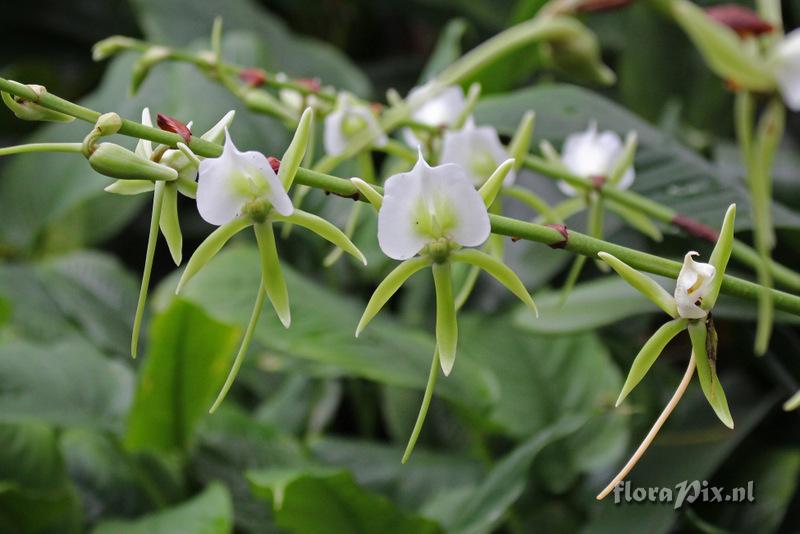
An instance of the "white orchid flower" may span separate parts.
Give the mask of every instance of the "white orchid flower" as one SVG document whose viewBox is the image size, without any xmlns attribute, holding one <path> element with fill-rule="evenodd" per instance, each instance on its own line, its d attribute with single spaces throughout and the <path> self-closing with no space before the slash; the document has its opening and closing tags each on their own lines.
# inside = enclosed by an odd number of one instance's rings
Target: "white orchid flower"
<svg viewBox="0 0 800 534">
<path fill-rule="evenodd" d="M 695 251 L 690 251 L 685 255 L 682 267 L 677 279 L 674 297 L 679 316 L 688 319 L 698 319 L 706 317 L 708 312 L 699 305 L 708 294 L 711 289 L 716 269 L 713 265 L 707 263 L 695 262 L 692 257 L 699 254 Z"/>
<path fill-rule="evenodd" d="M 241 216 L 245 210 L 260 210 L 265 212 L 271 208 L 284 216 L 292 215 L 293 207 L 284 187 L 265 156 L 257 151 L 239 152 L 226 129 L 225 141 L 222 155 L 217 158 L 204 159 L 200 164 L 197 194 L 198 211 L 203 219 L 212 224 L 221 226 Z"/>
<path fill-rule="evenodd" d="M 455 243 L 462 246 L 475 247 L 485 242 L 491 232 L 487 209 L 482 198 L 463 169 L 457 165 L 451 164 L 430 167 L 420 153 L 418 162 L 410 172 L 395 175 L 386 180 L 383 200 L 378 219 L 378 238 L 380 247 L 387 256 L 399 260 L 405 260 L 415 255 L 428 245 L 435 243 Z"/>
<path fill-rule="evenodd" d="M 457 164 L 464 169 L 475 187 L 480 187 L 501 163 L 509 159 L 509 154 L 501 143 L 496 128 L 489 126 L 476 127 L 473 120 L 469 120 L 463 129 L 459 131 L 449 131 L 444 134 L 440 162 Z M 515 173 L 512 169 L 507 175 L 504 181 L 504 186 L 514 185 Z"/>
<path fill-rule="evenodd" d="M 459 118 L 467 103 L 463 90 L 460 86 L 449 86 L 439 90 L 430 83 L 413 89 L 409 94 L 407 100 L 409 105 L 412 110 L 411 117 L 413 121 L 435 127 L 450 126 Z M 416 147 L 420 145 L 420 141 L 409 127 L 403 130 L 404 140 L 409 146 Z"/>
<path fill-rule="evenodd" d="M 379 147 L 386 145 L 388 138 L 381 128 L 375 116 L 368 106 L 357 103 L 352 96 L 346 93 L 342 93 L 338 100 L 336 109 L 325 118 L 324 139 L 324 145 L 326 153 L 334 156 L 343 153 L 353 137 L 365 130 L 371 131 L 374 140 L 372 144 Z"/>
<path fill-rule="evenodd" d="M 609 131 L 598 132 L 596 122 L 592 121 L 585 131 L 572 134 L 566 138 L 561 155 L 561 160 L 568 170 L 574 174 L 586 178 L 602 177 L 606 179 L 614 169 L 618 159 L 624 155 L 624 144 L 620 137 L 615 132 Z M 631 165 L 621 177 L 616 187 L 624 190 L 631 186 L 635 178 L 635 171 Z M 567 183 L 559 180 L 558 185 L 563 193 L 570 196 L 575 195 L 575 190 Z"/>
<path fill-rule="evenodd" d="M 772 67 L 780 90 L 787 107 L 794 111 L 800 111 L 800 29 L 796 29 L 786 35 L 784 39 L 775 46 L 771 60 Z"/>
</svg>

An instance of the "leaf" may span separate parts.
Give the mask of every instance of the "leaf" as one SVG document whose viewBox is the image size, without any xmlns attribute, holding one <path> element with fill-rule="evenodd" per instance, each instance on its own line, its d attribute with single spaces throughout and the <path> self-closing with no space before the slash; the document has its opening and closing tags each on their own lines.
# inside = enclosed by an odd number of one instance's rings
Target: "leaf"
<svg viewBox="0 0 800 534">
<path fill-rule="evenodd" d="M 554 142 L 560 141 L 573 132 L 585 129 L 589 121 L 596 120 L 600 129 L 609 129 L 623 135 L 632 130 L 636 131 L 639 143 L 635 161 L 636 178 L 632 190 L 713 227 L 719 226 L 730 203 L 737 203 L 737 230 L 745 230 L 753 227 L 749 196 L 743 186 L 720 168 L 608 99 L 579 87 L 562 84 L 556 84 L 520 90 L 501 96 L 483 99 L 476 108 L 476 122 L 494 125 L 501 133 L 512 134 L 520 117 L 525 111 L 532 109 L 537 112 L 536 139 L 547 139 Z M 775 227 L 794 228 L 800 227 L 800 216 L 774 201 L 773 207 Z"/>
<path fill-rule="evenodd" d="M 119 431 L 122 427 L 122 420 L 130 404 L 133 382 L 129 368 L 117 362 L 108 360 L 89 345 L 78 340 L 71 340 L 47 347 L 43 347 L 24 342 L 15 341 L 0 345 L 0 420 L 11 422 L 34 418 L 59 426 L 83 426 Z"/>
<path fill-rule="evenodd" d="M 375 318 L 368 329 L 356 340 L 354 333 L 364 304 L 342 296 L 293 270 L 287 265 L 282 265 L 292 303 L 292 329 L 284 329 L 273 313 L 263 313 L 255 333 L 255 340 L 270 352 L 314 361 L 354 375 L 383 383 L 424 390 L 434 346 L 432 335 L 400 325 L 386 314 Z M 258 287 L 260 275 L 258 253 L 253 246 L 229 247 L 218 255 L 185 287 L 183 297 L 202 308 L 212 317 L 221 322 L 243 326 L 247 324 L 252 299 Z M 494 391 L 493 377 L 474 363 L 461 366 L 446 380 L 442 380 L 437 392 L 443 397 L 480 410 L 491 401 Z M 174 279 L 170 279 L 159 291 L 163 295 L 168 294 L 174 286 Z"/>
<path fill-rule="evenodd" d="M 359 487 L 347 472 L 330 468 L 309 467 L 300 469 L 276 469 L 251 472 L 248 476 L 254 492 L 259 496 L 273 501 L 276 520 L 279 526 L 297 534 L 315 534 L 320 532 L 349 534 L 382 532 L 403 533 L 434 533 L 440 531 L 435 523 L 402 511 L 386 498 L 369 492 Z"/>
<path fill-rule="evenodd" d="M 140 371 L 136 393 L 129 417 L 125 442 L 132 450 L 185 451 L 192 442 L 195 428 L 208 409 L 226 375 L 232 353 L 238 343 L 239 329 L 212 320 L 201 308 L 178 299 L 154 319 L 151 327 L 147 358 Z"/>
<path fill-rule="evenodd" d="M 155 534 L 159 533 L 180 534 L 227 534 L 233 531 L 233 510 L 229 493 L 223 485 L 216 483 L 211 483 L 202 493 L 190 500 L 177 506 L 165 509 L 132 521 L 109 521 L 101 523 L 92 534 Z"/>
</svg>

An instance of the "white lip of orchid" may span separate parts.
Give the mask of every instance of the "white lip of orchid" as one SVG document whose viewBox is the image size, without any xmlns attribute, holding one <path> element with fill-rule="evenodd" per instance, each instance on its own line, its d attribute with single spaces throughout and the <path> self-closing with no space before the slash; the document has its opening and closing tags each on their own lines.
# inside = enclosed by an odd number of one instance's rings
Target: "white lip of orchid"
<svg viewBox="0 0 800 534">
<path fill-rule="evenodd" d="M 484 126 L 476 127 L 473 120 L 469 120 L 462 130 L 445 132 L 440 159 L 440 163 L 453 163 L 462 166 L 472 180 L 475 187 L 480 187 L 488 179 L 498 166 L 510 157 L 501 143 L 496 129 L 490 126 Z M 512 169 L 507 175 L 503 182 L 505 186 L 513 185 L 516 176 Z"/>
<path fill-rule="evenodd" d="M 367 129 L 373 133 L 374 140 L 372 144 L 379 147 L 387 145 L 388 138 L 381 128 L 375 116 L 367 106 L 355 103 L 349 95 L 343 93 L 339 99 L 336 110 L 331 113 L 325 118 L 324 139 L 325 152 L 330 155 L 338 155 L 345 151 L 351 138 L 363 129 Z"/>
<path fill-rule="evenodd" d="M 561 160 L 568 170 L 576 175 L 589 179 L 596 177 L 607 177 L 612 171 L 617 160 L 622 154 L 625 146 L 619 136 L 615 132 L 609 131 L 598 132 L 596 121 L 591 121 L 587 130 L 569 135 L 564 142 L 561 156 Z M 635 172 L 632 165 L 623 175 L 616 187 L 621 190 L 628 189 L 632 184 L 635 178 Z M 558 187 L 566 195 L 575 196 L 575 189 L 563 181 L 558 181 Z"/>
<path fill-rule="evenodd" d="M 403 260 L 413 257 L 427 247 L 430 253 L 438 259 L 446 256 L 449 250 L 462 246 L 472 247 L 481 245 L 490 235 L 490 226 L 487 209 L 481 197 L 462 168 L 453 164 L 448 164 L 430 167 L 420 153 L 418 161 L 411 171 L 391 176 L 385 183 L 383 202 L 378 216 L 378 238 L 380 247 L 386 255 L 394 259 Z"/>
<path fill-rule="evenodd" d="M 417 122 L 436 127 L 451 125 L 460 116 L 466 105 L 466 99 L 461 86 L 449 86 L 440 88 L 429 83 L 412 89 L 409 94 L 407 100 L 412 110 L 411 119 Z M 409 146 L 416 147 L 420 144 L 420 140 L 416 137 L 410 128 L 405 128 L 403 132 L 404 139 Z M 417 101 L 424 101 L 418 105 Z M 429 96 L 432 91 L 434 96 Z"/>
<path fill-rule="evenodd" d="M 243 215 L 246 210 L 255 210 L 259 216 L 265 215 L 269 209 L 273 208 L 280 214 L 286 216 L 293 214 L 293 206 L 283 186 L 264 155 L 257 151 L 240 152 L 235 146 L 226 128 L 223 152 L 220 157 L 204 159 L 200 164 L 197 193 L 197 204 L 199 213 L 207 222 L 220 226 Z"/>
<path fill-rule="evenodd" d="M 794 111 L 800 111 L 800 29 L 795 29 L 784 37 L 775 47 L 770 61 L 778 83 L 779 88 L 787 107 Z"/>
<path fill-rule="evenodd" d="M 679 316 L 688 319 L 700 319 L 706 317 L 708 312 L 701 308 L 699 304 L 708 293 L 716 271 L 715 267 L 706 263 L 696 262 L 691 258 L 699 254 L 695 251 L 690 251 L 685 255 L 682 268 L 678 276 L 674 296 Z"/>
</svg>

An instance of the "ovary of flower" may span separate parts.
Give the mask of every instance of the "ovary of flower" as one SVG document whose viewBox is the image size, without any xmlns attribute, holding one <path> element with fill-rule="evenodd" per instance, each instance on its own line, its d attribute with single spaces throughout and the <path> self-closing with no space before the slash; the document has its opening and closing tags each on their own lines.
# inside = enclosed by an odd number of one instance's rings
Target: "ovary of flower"
<svg viewBox="0 0 800 534">
<path fill-rule="evenodd" d="M 416 122 L 436 127 L 444 127 L 452 125 L 459 117 L 466 105 L 466 101 L 464 93 L 460 86 L 448 86 L 439 90 L 430 83 L 413 89 L 407 97 L 407 101 L 412 110 L 411 119 Z M 410 128 L 406 128 L 403 132 L 404 138 L 408 145 L 416 148 L 421 143 Z"/>
<path fill-rule="evenodd" d="M 197 195 L 198 210 L 203 219 L 212 224 L 219 226 L 227 223 L 241 216 L 246 210 L 258 218 L 265 217 L 269 209 L 273 208 L 284 217 L 293 213 L 293 206 L 283 186 L 264 155 L 256 151 L 240 152 L 233 143 L 227 129 L 223 152 L 220 157 L 206 159 L 201 162 L 199 171 Z"/>
<path fill-rule="evenodd" d="M 487 209 L 483 200 L 462 168 L 453 164 L 430 167 L 420 154 L 418 162 L 410 172 L 395 175 L 386 180 L 383 200 L 378 219 L 378 239 L 381 248 L 386 255 L 396 260 L 405 260 L 422 251 L 427 245 L 442 246 L 457 246 L 476 247 L 486 241 L 490 232 L 490 224 Z"/>
<path fill-rule="evenodd" d="M 340 96 L 336 109 L 325 118 L 324 139 L 324 145 L 326 153 L 334 156 L 343 153 L 353 137 L 366 130 L 370 131 L 374 140 L 372 144 L 379 147 L 383 146 L 389 141 L 386 135 L 382 130 L 374 114 L 366 105 L 356 103 L 350 95 L 344 93 Z"/>
<path fill-rule="evenodd" d="M 484 126 L 476 127 L 473 120 L 469 120 L 463 129 L 459 131 L 449 131 L 444 134 L 440 163 L 452 163 L 461 166 L 466 172 L 475 187 L 480 187 L 496 169 L 502 163 L 508 159 L 509 155 L 501 143 L 496 129 L 490 126 Z M 504 186 L 511 186 L 516 178 L 513 170 L 506 175 Z"/>
<path fill-rule="evenodd" d="M 700 319 L 706 317 L 708 312 L 700 307 L 703 299 L 708 293 L 716 271 L 715 267 L 706 263 L 695 262 L 692 257 L 699 254 L 694 251 L 690 251 L 685 255 L 682 267 L 678 276 L 674 296 L 679 316 L 688 319 Z"/>
<path fill-rule="evenodd" d="M 623 154 L 624 144 L 620 138 L 615 132 L 609 131 L 598 132 L 596 122 L 591 121 L 586 131 L 571 134 L 566 139 L 562 151 L 561 160 L 568 170 L 574 174 L 588 179 L 596 177 L 606 178 L 612 171 L 619 157 Z M 635 172 L 632 166 L 624 172 L 616 187 L 624 190 L 631 186 L 635 178 Z M 575 195 L 575 190 L 565 182 L 559 180 L 558 185 L 563 193 L 570 196 Z"/>
<path fill-rule="evenodd" d="M 776 45 L 772 55 L 771 62 L 780 91 L 787 107 L 794 111 L 800 110 L 800 29 L 795 29 Z"/>
</svg>

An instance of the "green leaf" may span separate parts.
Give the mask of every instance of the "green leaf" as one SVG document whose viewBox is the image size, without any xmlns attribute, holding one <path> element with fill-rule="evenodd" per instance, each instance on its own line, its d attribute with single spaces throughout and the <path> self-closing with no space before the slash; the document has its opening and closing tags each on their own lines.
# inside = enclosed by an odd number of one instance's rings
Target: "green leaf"
<svg viewBox="0 0 800 534">
<path fill-rule="evenodd" d="M 239 329 L 215 321 L 196 306 L 179 299 L 154 318 L 150 331 L 147 358 L 140 370 L 136 392 L 128 420 L 128 426 L 125 440 L 128 447 L 134 450 L 149 450 L 169 452 L 186 450 L 193 441 L 194 430 L 207 411 L 225 376 L 231 355 L 238 341 Z"/>
<path fill-rule="evenodd" d="M 722 386 L 717 375 L 716 366 L 717 357 L 716 352 L 717 345 L 716 339 L 710 340 L 709 335 L 717 336 L 712 323 L 703 321 L 691 321 L 688 328 L 696 361 L 698 378 L 703 392 L 714 411 L 722 422 L 728 427 L 734 429 L 734 424 Z"/>
<path fill-rule="evenodd" d="M 45 347 L 23 342 L 10 342 L 0 346 L 0 420 L 12 422 L 33 418 L 48 422 L 58 426 L 85 426 L 119 431 L 130 403 L 133 386 L 132 375 L 128 367 L 106 358 L 86 343 L 76 339 Z"/>
<path fill-rule="evenodd" d="M 132 521 L 109 521 L 101 523 L 92 534 L 149 534 L 158 533 L 183 534 L 229 534 L 233 529 L 233 510 L 229 492 L 224 486 L 218 483 L 211 483 L 201 494 L 186 502 L 174 507 L 165 509 Z"/>
<path fill-rule="evenodd" d="M 278 525 L 296 534 L 339 533 L 346 534 L 384 532 L 417 534 L 438 532 L 439 528 L 435 523 L 402 511 L 386 498 L 369 492 L 359 487 L 348 473 L 330 468 L 309 467 L 300 469 L 276 469 L 251 472 L 248 476 L 254 492 L 260 497 L 272 500 Z"/>
</svg>

